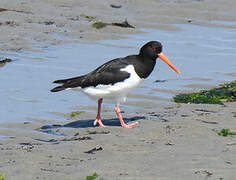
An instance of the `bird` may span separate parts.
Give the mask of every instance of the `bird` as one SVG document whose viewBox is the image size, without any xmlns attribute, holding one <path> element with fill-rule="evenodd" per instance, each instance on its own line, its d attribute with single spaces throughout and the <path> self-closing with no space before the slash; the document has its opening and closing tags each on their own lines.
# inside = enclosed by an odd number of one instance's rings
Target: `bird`
<svg viewBox="0 0 236 180">
<path fill-rule="evenodd" d="M 79 76 L 67 79 L 55 80 L 53 83 L 61 84 L 50 91 L 52 92 L 56 92 L 68 89 L 80 87 L 83 93 L 87 95 L 91 98 L 97 101 L 98 105 L 96 118 L 93 124 L 94 126 L 98 125 L 101 127 L 106 127 L 103 123 L 101 119 L 101 106 L 104 99 L 111 99 L 115 104 L 115 111 L 122 127 L 127 128 L 132 128 L 138 124 L 137 122 L 126 124 L 123 119 L 121 113 L 120 106 L 119 108 L 120 103 L 125 102 L 128 94 L 133 90 L 145 79 L 150 75 L 154 68 L 156 63 L 157 58 L 159 58 L 169 65 L 176 73 L 180 74 L 180 72 L 171 62 L 162 51 L 163 48 L 161 43 L 158 41 L 150 41 L 143 45 L 139 50 L 139 54 L 126 56 L 127 57 L 117 58 L 109 61 L 96 68 L 96 69 L 84 75 Z"/>
</svg>

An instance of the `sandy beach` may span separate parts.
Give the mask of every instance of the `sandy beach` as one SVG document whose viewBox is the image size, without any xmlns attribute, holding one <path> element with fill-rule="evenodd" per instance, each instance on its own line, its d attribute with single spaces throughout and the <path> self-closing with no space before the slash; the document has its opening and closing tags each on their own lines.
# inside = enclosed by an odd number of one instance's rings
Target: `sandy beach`
<svg viewBox="0 0 236 180">
<path fill-rule="evenodd" d="M 185 104 L 167 105 L 154 108 L 147 112 L 139 111 L 135 112 L 136 116 L 126 116 L 127 120 L 136 120 L 140 122 L 139 126 L 132 129 L 125 129 L 117 126 L 118 120 L 111 120 L 113 116 L 104 114 L 105 124 L 113 121 L 112 125 L 105 128 L 65 128 L 61 127 L 50 129 L 42 129 L 39 132 L 39 127 L 49 124 L 58 124 L 54 121 L 48 121 L 37 119 L 32 119 L 23 123 L 10 123 L 2 124 L 0 133 L 11 137 L 1 140 L 0 149 L 1 153 L 0 160 L 0 171 L 6 175 L 6 179 L 59 179 L 63 180 L 68 179 L 85 179 L 86 176 L 91 175 L 95 172 L 99 175 L 99 179 L 136 179 L 141 180 L 145 179 L 149 180 L 176 179 L 235 179 L 236 160 L 235 156 L 236 150 L 236 144 L 235 137 L 222 137 L 216 133 L 223 128 L 230 128 L 235 127 L 236 114 L 235 113 L 236 103 L 228 103 L 224 106 L 220 105 L 191 105 Z M 96 113 L 85 113 L 73 120 L 74 126 L 85 123 L 92 125 L 92 120 Z M 94 148 L 101 149 L 90 154 L 85 152 Z"/>
<path fill-rule="evenodd" d="M 19 122 L 5 122 L 0 124 L 0 173 L 4 174 L 6 180 L 35 180 L 39 179 L 52 180 L 82 180 L 96 172 L 99 180 L 179 180 L 200 179 L 236 180 L 236 136 L 221 137 L 217 133 L 223 128 L 229 128 L 236 132 L 236 102 L 227 102 L 223 105 L 213 105 L 162 103 L 150 104 L 143 102 L 132 110 L 124 109 L 124 116 L 127 122 L 138 121 L 139 125 L 132 129 L 121 128 L 113 110 L 108 108 L 103 109 L 103 118 L 107 128 L 93 128 L 92 123 L 96 114 L 93 106 L 91 112 L 84 112 L 71 119 L 68 114 L 55 112 L 54 115 L 64 118 L 64 122 L 53 119 L 29 118 Z M 151 28 L 166 29 L 170 31 L 182 31 L 173 24 L 194 24 L 204 26 L 231 28 L 236 28 L 236 23 L 223 24 L 218 22 L 225 21 L 232 22 L 236 21 L 236 15 L 235 11 L 236 1 L 231 0 L 223 2 L 219 0 L 169 0 L 125 1 L 121 0 L 115 1 L 109 0 L 105 1 L 49 0 L 22 0 L 16 1 L 0 0 L 0 55 L 3 57 L 23 51 L 39 52 L 42 48 L 60 44 L 92 42 L 105 39 L 113 39 L 126 38 L 127 34 L 141 33 L 140 28 Z M 101 21 L 107 23 L 122 22 L 126 19 L 134 28 L 123 28 L 114 26 L 98 29 L 92 27 L 92 23 Z M 75 110 L 79 110 L 83 107 L 78 106 Z"/>
<path fill-rule="evenodd" d="M 172 30 L 181 30 L 171 24 L 189 23 L 217 27 L 222 27 L 235 28 L 236 24 L 218 24 L 217 21 L 236 21 L 235 8 L 236 2 L 232 0 L 225 2 L 218 0 L 205 0 L 201 1 L 195 0 L 174 0 L 162 1 L 148 0 L 144 2 L 140 0 L 134 1 L 83 1 L 69 0 L 71 1 L 57 0 L 52 1 L 46 0 L 39 1 L 21 0 L 16 2 L 5 0 L 1 0 L 0 5 L 0 15 L 0 37 L 4 44 L 0 46 L 0 50 L 13 50 L 17 51 L 22 50 L 33 50 L 37 51 L 44 47 L 66 43 L 75 42 L 91 41 L 105 39 L 114 39 L 123 37 L 127 34 L 132 33 L 139 33 L 141 27 L 150 28 L 158 28 Z M 123 22 L 125 19 L 136 28 L 122 28 L 110 26 L 102 29 L 95 29 L 91 26 L 94 22 L 101 21 L 106 23 L 119 22 Z M 111 8 L 111 4 L 123 6 L 120 8 Z"/>
</svg>

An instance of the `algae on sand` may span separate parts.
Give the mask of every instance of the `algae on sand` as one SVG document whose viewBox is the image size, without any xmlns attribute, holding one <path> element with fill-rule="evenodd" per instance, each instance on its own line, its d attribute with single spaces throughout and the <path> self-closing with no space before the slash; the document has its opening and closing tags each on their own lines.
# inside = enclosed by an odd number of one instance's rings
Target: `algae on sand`
<svg viewBox="0 0 236 180">
<path fill-rule="evenodd" d="M 109 23 L 105 23 L 101 21 L 94 22 L 92 25 L 93 28 L 99 29 L 104 28 L 109 25 L 112 26 L 116 26 L 124 28 L 135 28 L 135 27 L 129 24 L 127 20 L 124 20 L 126 21 L 120 23 L 118 22 Z"/>
<path fill-rule="evenodd" d="M 74 111 L 70 113 L 70 117 L 72 118 L 81 114 L 85 112 L 83 111 Z"/>
<path fill-rule="evenodd" d="M 92 21 L 96 20 L 96 16 L 93 16 L 82 14 L 80 16 L 88 20 L 88 21 Z"/>
<path fill-rule="evenodd" d="M 109 24 L 99 21 L 101 22 L 96 22 L 92 24 L 92 27 L 98 29 L 100 29 L 105 27 Z"/>
<path fill-rule="evenodd" d="M 87 175 L 86 180 L 95 180 L 98 176 L 99 175 L 95 172 L 91 175 L 93 176 L 88 176 Z"/>
<path fill-rule="evenodd" d="M 184 94 L 179 94 L 173 97 L 175 103 L 186 103 L 205 104 L 219 104 L 223 105 L 222 99 L 226 99 L 226 101 L 235 101 L 236 99 L 236 81 L 231 81 L 233 82 L 223 84 L 216 88 L 215 88 L 208 90 L 202 90 L 199 92 Z"/>
<path fill-rule="evenodd" d="M 5 180 L 5 176 L 1 173 L 0 174 L 0 180 Z"/>
<path fill-rule="evenodd" d="M 219 132 L 218 133 L 219 136 L 229 136 L 230 135 L 231 136 L 236 135 L 236 132 L 229 131 L 231 130 L 227 128 L 228 129 L 223 129 Z"/>
</svg>

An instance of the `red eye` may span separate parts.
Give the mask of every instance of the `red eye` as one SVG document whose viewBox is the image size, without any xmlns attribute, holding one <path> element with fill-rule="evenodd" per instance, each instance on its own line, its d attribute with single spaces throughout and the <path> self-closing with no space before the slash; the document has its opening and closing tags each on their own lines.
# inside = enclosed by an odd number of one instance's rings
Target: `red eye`
<svg viewBox="0 0 236 180">
<path fill-rule="evenodd" d="M 152 50 L 155 51 L 156 51 L 156 47 L 152 47 Z"/>
</svg>

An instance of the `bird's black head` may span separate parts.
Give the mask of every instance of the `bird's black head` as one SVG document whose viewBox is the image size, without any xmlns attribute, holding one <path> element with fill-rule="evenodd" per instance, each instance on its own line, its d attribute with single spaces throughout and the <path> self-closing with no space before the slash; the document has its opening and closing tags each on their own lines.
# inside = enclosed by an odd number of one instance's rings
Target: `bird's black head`
<svg viewBox="0 0 236 180">
<path fill-rule="evenodd" d="M 169 65 L 171 68 L 179 74 L 180 74 L 179 70 L 172 64 L 164 54 L 162 51 L 162 44 L 160 42 L 156 41 L 151 41 L 147 43 L 146 43 L 140 50 L 139 56 L 141 56 L 143 60 L 152 60 L 148 62 L 152 62 L 154 61 L 158 58 L 159 58 Z"/>
<path fill-rule="evenodd" d="M 162 51 L 162 44 L 160 42 L 156 41 L 151 41 L 142 46 L 141 50 L 140 48 L 140 52 L 139 54 L 150 59 L 155 60 Z"/>
</svg>

